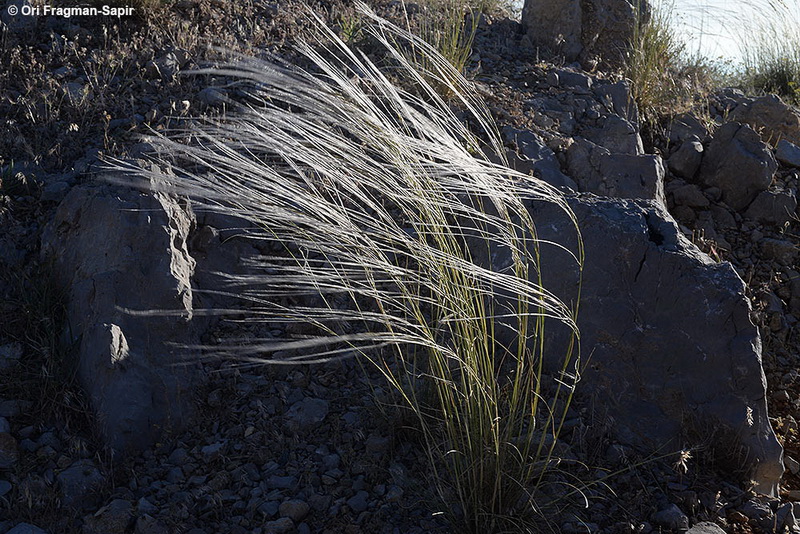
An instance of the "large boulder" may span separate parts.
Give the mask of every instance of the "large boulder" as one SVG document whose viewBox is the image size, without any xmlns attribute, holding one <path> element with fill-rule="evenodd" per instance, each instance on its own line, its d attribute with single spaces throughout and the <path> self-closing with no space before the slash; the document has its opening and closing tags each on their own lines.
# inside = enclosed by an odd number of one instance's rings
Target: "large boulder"
<svg viewBox="0 0 800 534">
<path fill-rule="evenodd" d="M 739 211 L 745 209 L 756 197 L 760 192 L 768 189 L 777 168 L 777 163 L 769 147 L 763 143 L 759 135 L 749 126 L 735 122 L 728 122 L 718 129 L 703 157 L 699 178 L 704 185 L 719 188 L 722 193 L 722 200 L 733 209 Z"/>
<path fill-rule="evenodd" d="M 64 199 L 43 235 L 43 253 L 53 259 L 56 282 L 64 291 L 67 315 L 66 341 L 74 347 L 75 364 L 82 386 L 88 394 L 100 431 L 107 445 L 118 452 L 143 449 L 169 431 L 181 429 L 191 411 L 192 372 L 190 367 L 176 365 L 185 359 L 187 350 L 183 345 L 197 344 L 192 325 L 192 289 L 190 283 L 195 264 L 187 249 L 187 239 L 195 218 L 188 206 L 160 193 L 143 192 L 107 184 L 75 187 Z M 163 311 L 161 316 L 136 314 L 131 311 Z"/>
<path fill-rule="evenodd" d="M 651 201 L 597 198 L 589 194 L 569 199 L 585 244 L 585 266 L 582 277 L 579 318 L 582 376 L 577 392 L 594 405 L 594 413 L 613 421 L 612 432 L 617 440 L 655 455 L 700 445 L 727 470 L 733 468 L 745 479 L 755 480 L 758 490 L 775 495 L 782 472 L 782 451 L 767 417 L 765 378 L 761 366 L 761 344 L 758 330 L 750 321 L 750 307 L 744 284 L 729 263 L 716 263 L 685 239 L 662 204 Z M 573 258 L 561 248 L 542 246 L 541 275 L 545 287 L 566 302 L 577 302 L 579 274 Z M 576 241 L 573 223 L 556 205 L 537 202 L 530 207 L 541 241 L 551 240 L 575 251 Z M 566 344 L 565 328 L 555 324 L 545 328 L 552 351 L 548 363 L 560 370 Z M 492 258 L 497 269 L 509 264 L 508 251 L 496 250 Z"/>
<path fill-rule="evenodd" d="M 786 104 L 776 95 L 766 95 L 758 98 L 743 98 L 731 113 L 729 119 L 750 125 L 753 129 L 760 133 L 763 140 L 773 145 L 783 139 L 800 146 L 800 111 L 793 107 Z"/>
<path fill-rule="evenodd" d="M 618 67 L 623 64 L 627 48 L 633 37 L 638 20 L 646 22 L 649 11 L 646 0 L 583 0 L 579 2 L 574 0 L 526 0 L 523 7 L 522 20 L 529 37 L 534 44 L 545 47 L 564 56 L 569 61 L 579 60 L 583 62 L 596 59 L 611 67 Z"/>
</svg>

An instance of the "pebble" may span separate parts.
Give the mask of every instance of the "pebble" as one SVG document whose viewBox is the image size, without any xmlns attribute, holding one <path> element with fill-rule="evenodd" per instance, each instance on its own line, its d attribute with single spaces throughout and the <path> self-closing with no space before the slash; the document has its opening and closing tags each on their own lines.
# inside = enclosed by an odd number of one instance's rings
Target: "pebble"
<svg viewBox="0 0 800 534">
<path fill-rule="evenodd" d="M 329 403 L 325 400 L 306 397 L 294 403 L 290 408 L 286 414 L 290 428 L 293 432 L 309 430 L 323 422 L 329 411 Z"/>
<path fill-rule="evenodd" d="M 354 512 L 359 513 L 364 511 L 368 508 L 369 492 L 361 490 L 363 491 L 358 491 L 355 495 L 347 500 L 347 504 Z"/>
<path fill-rule="evenodd" d="M 24 522 L 18 524 L 14 527 L 6 532 L 6 534 L 48 534 L 46 531 L 36 526 Z"/>
<path fill-rule="evenodd" d="M 652 518 L 653 522 L 672 530 L 687 530 L 689 525 L 689 518 L 674 504 L 672 504 L 667 507 L 654 514 Z"/>
<path fill-rule="evenodd" d="M 264 524 L 264 534 L 284 534 L 290 532 L 294 529 L 294 524 L 292 520 L 288 517 L 284 517 L 276 520 L 268 522 Z"/>
<path fill-rule="evenodd" d="M 298 523 L 302 521 L 308 514 L 310 507 L 306 502 L 294 499 L 286 501 L 280 504 L 279 511 L 281 517 L 287 517 Z"/>
</svg>

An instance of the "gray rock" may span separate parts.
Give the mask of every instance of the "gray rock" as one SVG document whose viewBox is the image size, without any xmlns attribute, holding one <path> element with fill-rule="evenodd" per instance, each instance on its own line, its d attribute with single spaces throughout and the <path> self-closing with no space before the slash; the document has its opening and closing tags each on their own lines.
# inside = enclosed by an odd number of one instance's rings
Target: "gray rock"
<svg viewBox="0 0 800 534">
<path fill-rule="evenodd" d="M 279 511 L 281 517 L 287 517 L 291 519 L 296 523 L 302 522 L 308 514 L 310 509 L 309 504 L 304 501 L 297 499 L 291 499 L 280 504 Z"/>
<path fill-rule="evenodd" d="M 587 89 L 591 89 L 593 82 L 591 77 L 583 73 L 565 69 L 555 69 L 555 72 L 558 77 L 558 85 L 565 87 L 569 87 Z"/>
<path fill-rule="evenodd" d="M 744 210 L 755 198 L 759 192 L 767 190 L 777 168 L 777 162 L 769 149 L 761 140 L 758 134 L 748 126 L 733 122 L 729 122 L 720 127 L 714 136 L 704 156 L 700 171 L 700 180 L 707 186 L 720 187 L 723 201 L 736 211 Z"/>
<path fill-rule="evenodd" d="M 0 417 L 0 433 L 6 433 L 10 432 L 10 424 L 6 418 L 4 417 Z"/>
<path fill-rule="evenodd" d="M 695 184 L 686 184 L 672 190 L 671 192 L 675 206 L 686 206 L 692 208 L 701 208 L 708 207 L 710 203 L 709 201 L 700 189 Z"/>
<path fill-rule="evenodd" d="M 676 176 L 690 180 L 694 177 L 701 165 L 704 150 L 702 144 L 697 140 L 690 140 L 683 143 L 676 152 L 671 155 L 667 162 L 670 169 Z"/>
<path fill-rule="evenodd" d="M 273 521 L 266 522 L 263 527 L 264 530 L 264 534 L 284 534 L 290 532 L 294 529 L 294 524 L 292 520 L 288 517 L 284 517 Z"/>
<path fill-rule="evenodd" d="M 796 474 L 800 473 L 800 462 L 788 455 L 784 455 L 784 463 L 786 467 L 792 474 Z"/>
<path fill-rule="evenodd" d="M 528 0 L 523 4 L 522 23 L 530 39 L 535 45 L 542 46 L 556 53 L 563 54 L 568 61 L 575 61 L 584 49 L 581 37 L 581 3 L 567 0 Z"/>
<path fill-rule="evenodd" d="M 18 364 L 23 352 L 22 347 L 19 343 L 12 343 L 0 346 L 0 370 L 7 370 L 13 368 Z M 0 432 L 5 431 L 0 428 Z"/>
<path fill-rule="evenodd" d="M 286 414 L 289 426 L 292 431 L 304 431 L 309 430 L 323 422 L 329 411 L 329 403 L 325 400 L 306 397 L 292 405 Z"/>
<path fill-rule="evenodd" d="M 54 203 L 62 201 L 71 188 L 70 184 L 61 180 L 48 183 L 44 186 L 40 199 L 43 202 L 52 202 Z"/>
<path fill-rule="evenodd" d="M 293 476 L 285 476 L 271 475 L 267 480 L 267 486 L 271 488 L 280 489 L 289 489 L 294 487 L 297 483 L 297 478 Z"/>
<path fill-rule="evenodd" d="M 262 514 L 266 517 L 270 518 L 275 517 L 278 513 L 280 504 L 276 501 L 269 501 L 260 504 L 257 509 Z"/>
<path fill-rule="evenodd" d="M 773 512 L 768 504 L 759 500 L 754 499 L 750 499 L 743 504 L 739 510 L 746 516 L 751 519 L 760 520 L 772 516 Z"/>
<path fill-rule="evenodd" d="M 798 257 L 798 249 L 791 241 L 772 238 L 765 238 L 760 241 L 762 253 L 765 258 L 774 260 L 785 266 L 793 266 Z"/>
<path fill-rule="evenodd" d="M 26 523 L 19 523 L 14 527 L 6 532 L 6 534 L 47 534 L 46 531 L 36 526 Z"/>
<path fill-rule="evenodd" d="M 134 534 L 171 534 L 173 531 L 162 521 L 149 515 L 143 515 L 136 520 Z"/>
<path fill-rule="evenodd" d="M 347 500 L 347 505 L 356 513 L 360 513 L 364 511 L 368 508 L 369 504 L 369 492 L 363 491 L 358 491 L 355 495 Z"/>
<path fill-rule="evenodd" d="M 691 113 L 684 113 L 676 116 L 668 127 L 667 136 L 671 144 L 682 143 L 693 140 L 704 140 L 708 134 L 706 127 Z"/>
<path fill-rule="evenodd" d="M 160 78 L 164 80 L 170 80 L 177 75 L 181 67 L 181 63 L 177 56 L 174 52 L 168 52 L 155 60 L 148 63 L 145 68 L 145 73 L 148 78 Z"/>
<path fill-rule="evenodd" d="M 95 493 L 100 489 L 106 480 L 92 461 L 83 459 L 76 462 L 56 475 L 60 490 L 63 505 L 79 509 L 92 506 L 96 503 L 97 497 Z"/>
<path fill-rule="evenodd" d="M 144 497 L 143 497 L 138 500 L 137 505 L 137 512 L 141 515 L 149 514 L 150 515 L 154 515 L 158 513 L 158 507 L 153 504 Z"/>
<path fill-rule="evenodd" d="M 192 352 L 175 345 L 190 345 L 197 340 L 192 323 L 192 291 L 190 278 L 195 264 L 185 244 L 194 219 L 188 207 L 161 193 L 145 193 L 119 186 L 104 185 L 74 187 L 58 208 L 54 219 L 45 229 L 42 240 L 43 255 L 54 258 L 57 283 L 66 295 L 69 330 L 64 332 L 68 343 L 78 343 L 76 368 L 82 385 L 88 394 L 100 431 L 107 445 L 118 452 L 142 449 L 153 443 L 164 432 L 181 428 L 191 411 L 194 372 L 190 367 L 174 365 L 191 357 Z M 126 310 L 162 312 L 169 315 L 155 316 L 131 314 Z"/>
<path fill-rule="evenodd" d="M 133 520 L 133 507 L 131 503 L 125 500 L 119 499 L 115 499 L 95 513 L 85 517 L 83 529 L 84 534 L 125 534 Z"/>
<path fill-rule="evenodd" d="M 792 532 L 797 528 L 797 522 L 792 503 L 781 504 L 775 513 L 773 524 L 768 525 L 768 528 L 775 528 L 776 533 L 785 531 Z"/>
<path fill-rule="evenodd" d="M 660 157 L 653 155 L 636 156 L 621 154 L 612 154 L 606 149 L 584 139 L 577 139 L 567 151 L 567 164 L 569 175 L 575 178 L 580 191 L 588 192 L 607 197 L 652 199 L 665 204 L 664 191 L 665 168 Z"/>
<path fill-rule="evenodd" d="M 686 534 L 725 534 L 725 532 L 722 528 L 715 524 L 710 522 L 700 522 L 693 526 L 688 530 Z"/>
<path fill-rule="evenodd" d="M 522 11 L 522 22 L 529 38 L 536 45 L 545 47 L 556 53 L 564 55 L 568 61 L 580 60 L 585 62 L 599 57 L 607 66 L 620 67 L 624 61 L 624 52 L 632 38 L 637 18 L 637 13 L 632 2 L 625 0 L 592 0 L 585 2 L 577 2 L 569 0 L 526 0 Z M 645 9 L 641 16 L 646 20 L 648 11 L 645 3 Z"/>
<path fill-rule="evenodd" d="M 532 132 L 505 127 L 502 132 L 506 140 L 515 144 L 519 150 L 510 159 L 511 166 L 517 170 L 526 174 L 531 172 L 537 177 L 555 187 L 562 189 L 566 188 L 577 192 L 577 186 L 574 181 L 562 172 L 558 160 L 553 152 L 540 137 Z"/>
<path fill-rule="evenodd" d="M 639 116 L 636 104 L 633 99 L 628 81 L 624 80 L 612 84 L 594 85 L 594 91 L 601 99 L 604 97 L 610 101 L 610 109 L 617 115 L 636 127 L 639 123 Z"/>
<path fill-rule="evenodd" d="M 689 526 L 689 518 L 674 504 L 672 504 L 666 508 L 661 510 L 653 515 L 652 521 L 671 530 L 687 530 Z"/>
<path fill-rule="evenodd" d="M 777 95 L 766 95 L 758 98 L 738 98 L 739 103 L 730 114 L 730 120 L 748 124 L 756 131 L 760 132 L 762 139 L 766 142 L 774 144 L 783 139 L 800 146 L 800 112 L 795 108 L 786 104 Z"/>
<path fill-rule="evenodd" d="M 19 458 L 18 446 L 15 438 L 9 433 L 4 432 L 0 434 L 0 470 L 7 470 L 13 468 Z"/>
<path fill-rule="evenodd" d="M 800 147 L 782 138 L 777 145 L 775 155 L 778 161 L 785 165 L 793 167 L 800 168 Z"/>
<path fill-rule="evenodd" d="M 225 446 L 225 442 L 219 442 L 202 447 L 201 452 L 204 462 L 208 463 L 216 459 L 220 455 L 222 451 Z"/>
<path fill-rule="evenodd" d="M 2 497 L 9 493 L 13 487 L 11 483 L 5 480 L 0 480 L 0 497 Z"/>
<path fill-rule="evenodd" d="M 747 218 L 768 224 L 782 226 L 796 217 L 795 213 L 797 208 L 797 200 L 793 191 L 762 191 L 753 201 L 747 209 L 744 215 Z"/>
<path fill-rule="evenodd" d="M 613 153 L 632 155 L 639 155 L 644 153 L 642 141 L 636 126 L 628 121 L 616 115 L 609 115 L 606 119 L 601 130 L 596 135 L 592 136 L 587 135 L 592 141 L 599 145 L 607 148 Z"/>
<path fill-rule="evenodd" d="M 201 104 L 207 107 L 219 106 L 228 101 L 228 98 L 222 90 L 212 87 L 206 87 L 197 94 L 196 98 Z"/>
<path fill-rule="evenodd" d="M 732 468 L 755 481 L 758 491 L 774 495 L 783 470 L 782 449 L 767 418 L 765 378 L 761 365 L 761 343 L 758 330 L 750 320 L 750 303 L 742 281 L 730 265 L 716 263 L 686 239 L 662 206 L 652 202 L 597 198 L 587 195 L 568 200 L 583 235 L 585 254 L 580 310 L 581 354 L 592 356 L 583 372 L 578 394 L 603 400 L 598 409 L 616 421 L 612 433 L 615 440 L 643 451 L 644 455 L 668 448 L 678 449 L 687 446 L 686 435 L 697 444 L 710 443 L 721 468 Z M 575 302 L 578 274 L 571 256 L 554 246 L 541 249 L 541 269 L 544 285 L 564 302 Z M 537 203 L 530 206 L 541 240 L 553 240 L 574 251 L 576 234 L 569 218 L 553 205 Z M 549 361 L 560 370 L 569 340 L 565 327 L 555 324 L 546 326 Z M 497 249 L 493 254 L 493 268 L 501 269 L 510 264 L 509 252 Z M 509 347 L 513 342 L 513 331 L 498 326 L 497 334 Z"/>
</svg>

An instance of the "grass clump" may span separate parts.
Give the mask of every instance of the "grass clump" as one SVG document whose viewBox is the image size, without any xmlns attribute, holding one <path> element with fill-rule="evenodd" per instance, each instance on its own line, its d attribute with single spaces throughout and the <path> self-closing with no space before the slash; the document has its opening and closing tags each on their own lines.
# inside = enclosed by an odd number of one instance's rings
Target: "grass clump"
<svg viewBox="0 0 800 534">
<path fill-rule="evenodd" d="M 660 123 L 662 118 L 698 108 L 696 104 L 720 84 L 723 77 L 722 67 L 714 64 L 698 54 L 694 55 L 688 52 L 673 23 L 673 7 L 671 3 L 660 2 L 651 4 L 647 17 L 638 16 L 623 68 L 622 73 L 631 83 L 632 96 L 639 110 L 643 126 L 652 129 Z"/>
<path fill-rule="evenodd" d="M 800 5 L 795 4 L 793 8 L 789 5 L 776 0 L 770 0 L 761 12 L 761 17 L 756 20 L 753 26 L 754 30 L 741 41 L 742 66 L 740 75 L 742 87 L 749 92 L 757 94 L 773 93 L 796 105 L 800 105 L 800 31 Z"/>
<path fill-rule="evenodd" d="M 661 3 L 651 8 L 649 17 L 636 16 L 637 23 L 634 27 L 633 37 L 629 47 L 623 73 L 631 82 L 632 95 L 645 122 L 653 124 L 660 115 L 672 109 L 680 92 L 680 86 L 677 80 L 676 71 L 681 62 L 684 50 L 681 42 L 677 39 L 669 17 L 669 9 Z"/>
<path fill-rule="evenodd" d="M 243 307 L 233 312 L 249 323 L 302 323 L 310 329 L 299 339 L 257 339 L 221 351 L 224 355 L 255 362 L 277 361 L 269 355 L 282 351 L 281 363 L 307 363 L 355 354 L 365 357 L 381 370 L 415 418 L 430 464 L 433 485 L 443 502 L 443 511 L 462 532 L 536 531 L 546 503 L 539 491 L 556 462 L 553 450 L 578 377 L 568 371 L 576 362 L 576 307 L 566 305 L 544 288 L 539 270 L 541 250 L 527 205 L 531 201 L 554 202 L 572 216 L 560 194 L 542 182 L 475 156 L 480 150 L 505 153 L 488 111 L 459 72 L 428 43 L 374 15 L 362 4 L 363 30 L 393 60 L 390 71 L 399 83 L 394 83 L 365 54 L 353 49 L 322 26 L 316 45 L 298 45 L 315 72 L 300 70 L 277 59 L 267 62 L 243 59 L 212 73 L 240 79 L 250 96 L 230 117 L 195 124 L 189 133 L 192 143 L 181 143 L 162 137 L 151 141 L 177 160 L 171 164 L 176 175 L 140 171 L 167 189 L 191 196 L 201 208 L 240 217 L 253 225 L 247 236 L 284 252 L 246 259 L 254 275 L 223 274 L 229 288 L 225 293 L 241 299 Z M 559 320 L 575 334 L 562 352 L 556 383 L 544 384 L 544 318 Z M 481 129 L 482 140 L 465 127 L 451 106 L 427 80 L 432 75 L 447 85 L 460 106 Z M 515 326 L 515 341 L 509 349 L 496 342 L 499 321 Z M 508 251 L 512 262 L 502 268 L 493 268 L 490 255 L 497 250 Z M 433 68 L 422 68 L 405 53 L 412 47 Z M 577 265 L 583 261 L 581 248 L 572 252 Z M 300 299 L 300 304 L 288 305 L 285 298 Z"/>
</svg>

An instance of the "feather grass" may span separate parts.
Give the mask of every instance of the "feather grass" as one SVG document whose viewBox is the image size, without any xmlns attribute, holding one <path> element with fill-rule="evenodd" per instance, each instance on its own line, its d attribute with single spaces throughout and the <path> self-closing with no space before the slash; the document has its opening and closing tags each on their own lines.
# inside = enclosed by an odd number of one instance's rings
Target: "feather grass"
<svg viewBox="0 0 800 534">
<path fill-rule="evenodd" d="M 220 310 L 248 323 L 304 323 L 313 331 L 299 340 L 251 339 L 244 346 L 208 348 L 218 354 L 250 362 L 307 363 L 360 354 L 381 370 L 414 415 L 426 449 L 434 485 L 453 524 L 463 532 L 535 531 L 547 506 L 539 489 L 557 462 L 553 449 L 577 381 L 577 304 L 565 304 L 543 286 L 539 267 L 542 250 L 528 206 L 531 202 L 554 202 L 576 222 L 562 196 L 547 184 L 484 159 L 481 151 L 505 154 L 490 114 L 462 75 L 428 43 L 374 15 L 365 5 L 357 6 L 365 21 L 362 28 L 390 58 L 392 79 L 364 54 L 351 48 L 320 22 L 318 38 L 297 47 L 314 67 L 305 71 L 273 57 L 267 61 L 240 58 L 225 67 L 199 71 L 239 79 L 248 95 L 227 118 L 197 120 L 188 133 L 189 143 L 158 135 L 150 140 L 163 156 L 158 161 L 174 158 L 171 172 L 139 169 L 138 173 L 168 192 L 189 196 L 200 208 L 244 219 L 252 225 L 245 236 L 284 251 L 247 259 L 252 275 L 221 274 L 228 286 L 221 292 L 242 302 L 235 310 Z M 544 383 L 546 319 L 555 319 L 574 332 L 570 343 L 559 349 L 558 382 Z M 495 330 L 501 320 L 516 327 L 514 346 L 501 347 Z M 513 262 L 502 270 L 492 265 L 491 251 L 508 250 Z M 456 102 L 478 127 L 480 137 L 470 132 L 454 111 Z M 577 265 L 583 265 L 581 244 L 571 253 Z M 446 85 L 449 98 L 443 97 L 430 80 Z M 289 349 L 295 355 L 279 360 L 273 353 Z M 300 298 L 300 305 L 286 305 L 285 297 Z"/>
</svg>

